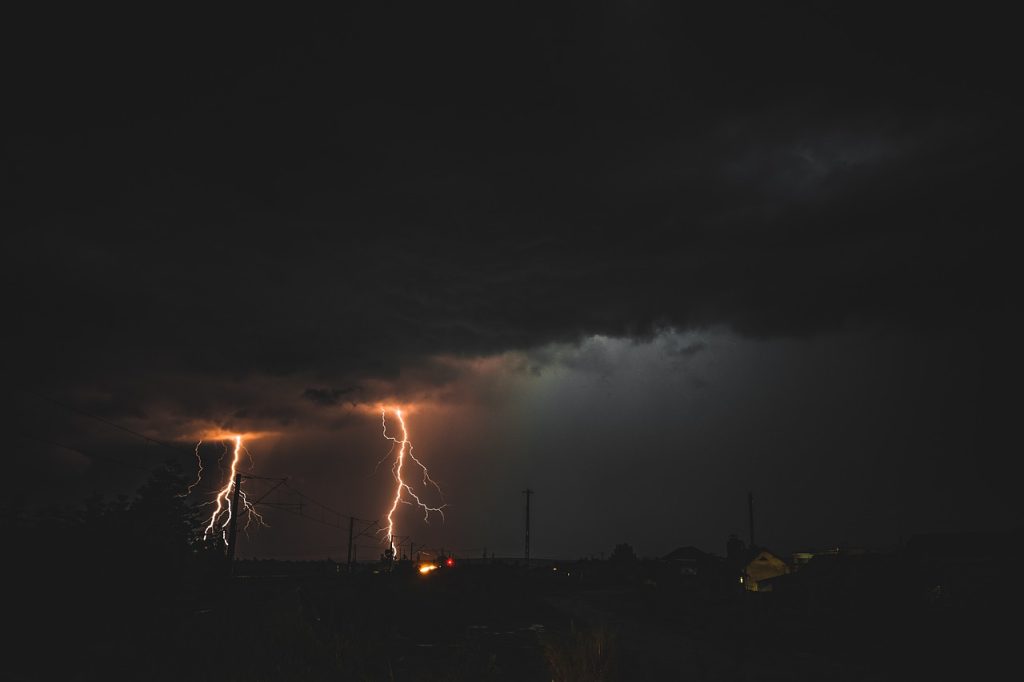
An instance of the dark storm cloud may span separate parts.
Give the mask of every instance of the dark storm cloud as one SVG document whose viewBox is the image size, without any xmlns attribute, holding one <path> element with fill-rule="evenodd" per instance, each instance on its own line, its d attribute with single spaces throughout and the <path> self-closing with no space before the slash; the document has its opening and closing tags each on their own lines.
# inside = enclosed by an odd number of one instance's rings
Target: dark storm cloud
<svg viewBox="0 0 1024 682">
<path fill-rule="evenodd" d="M 231 383 L 253 374 L 305 376 L 309 386 L 392 378 L 436 354 L 484 354 L 601 334 L 648 337 L 659 328 L 724 325 L 752 336 L 805 334 L 852 324 L 963 325 L 1006 308 L 1004 228 L 1014 156 L 1007 140 L 1015 117 L 1005 95 L 1003 43 L 977 36 L 1000 27 L 947 16 L 794 8 L 722 15 L 652 3 L 554 11 L 542 17 L 475 12 L 353 10 L 326 30 L 280 28 L 227 34 L 213 22 L 201 31 L 146 25 L 131 34 L 53 28 L 45 38 L 18 41 L 19 116 L 5 130 L 16 209 L 6 276 L 16 294 L 14 341 L 27 376 L 57 384 L 182 371 Z M 314 387 L 302 397 L 323 404 L 342 397 Z M 211 400 L 170 387 L 185 402 Z"/>
<path fill-rule="evenodd" d="M 253 472 L 290 478 L 308 494 L 363 517 L 378 517 L 388 486 L 379 403 L 408 405 L 414 440 L 453 504 L 452 526 L 429 528 L 437 542 L 518 543 L 522 487 L 538 489 L 539 539 L 554 552 L 605 551 L 636 534 L 641 553 L 677 540 L 711 550 L 743 525 L 743 493 L 753 486 L 763 504 L 765 537 L 832 543 L 844 525 L 861 538 L 1010 517 L 1017 502 L 999 453 L 1011 452 L 1012 283 L 1019 144 L 1013 21 L 981 13 L 763 4 L 697 11 L 678 3 L 634 2 L 548 7 L 539 16 L 481 5 L 467 10 L 346 4 L 346 15 L 298 26 L 182 15 L 155 23 L 130 17 L 11 20 L 4 128 L 6 347 L 17 431 L 42 438 L 16 458 L 14 475 L 27 499 L 72 499 L 73 490 L 133 491 L 165 449 L 78 413 L 38 402 L 41 393 L 176 447 L 186 468 L 194 465 L 196 439 L 252 433 Z M 333 545 L 276 524 L 263 538 L 283 551 Z M 222 446 L 205 442 L 213 466 Z"/>
<path fill-rule="evenodd" d="M 302 397 L 320 406 L 333 406 L 338 405 L 342 398 L 346 396 L 351 397 L 360 387 L 347 387 L 345 388 L 308 388 L 303 392 Z M 351 404 L 355 405 L 356 401 L 352 398 Z"/>
</svg>

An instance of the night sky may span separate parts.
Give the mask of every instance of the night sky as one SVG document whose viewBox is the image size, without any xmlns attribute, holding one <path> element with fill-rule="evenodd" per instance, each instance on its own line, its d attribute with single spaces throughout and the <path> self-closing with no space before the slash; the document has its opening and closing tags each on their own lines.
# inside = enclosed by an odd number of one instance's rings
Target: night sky
<svg viewBox="0 0 1024 682">
<path fill-rule="evenodd" d="M 194 473 L 193 446 L 210 431 L 246 433 L 255 474 L 290 477 L 292 487 L 343 512 L 374 520 L 385 514 L 392 488 L 378 406 L 404 405 L 415 450 L 445 491 L 446 521 L 402 511 L 400 532 L 468 554 L 522 552 L 523 488 L 533 488 L 533 556 L 590 557 L 629 541 L 641 556 L 658 556 L 684 544 L 722 554 L 730 532 L 746 538 L 746 494 L 754 490 L 758 541 L 780 553 L 842 544 L 887 548 L 917 532 L 1012 528 L 1023 523 L 1016 472 L 1018 368 L 1015 280 L 1020 258 L 1008 235 L 1019 226 L 1019 74 L 1014 67 L 1015 23 L 982 11 L 805 5 L 728 5 L 716 13 L 669 3 L 628 2 L 560 8 L 396 6 L 377 3 L 329 17 L 142 15 L 18 16 L 5 23 L 4 242 L 6 395 L 13 439 L 6 447 L 8 505 L 73 504 L 93 494 L 129 494 L 170 454 Z M 342 557 L 345 538 L 333 529 L 269 510 L 267 527 L 240 539 L 241 556 Z M 220 443 L 200 448 L 213 486 Z M 100 419 L 175 446 L 159 447 Z"/>
</svg>

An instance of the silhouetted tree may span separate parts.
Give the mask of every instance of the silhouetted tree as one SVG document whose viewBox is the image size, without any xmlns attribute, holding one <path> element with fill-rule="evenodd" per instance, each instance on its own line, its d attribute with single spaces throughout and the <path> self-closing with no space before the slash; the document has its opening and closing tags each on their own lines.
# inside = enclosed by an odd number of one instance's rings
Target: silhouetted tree
<svg viewBox="0 0 1024 682">
<path fill-rule="evenodd" d="M 149 593 L 153 604 L 169 604 L 179 597 L 196 551 L 199 547 L 200 520 L 196 509 L 188 504 L 184 496 L 188 484 L 177 462 L 169 460 L 142 485 L 126 512 L 133 555 L 128 563 L 135 566 L 141 580 L 143 590 Z"/>
<path fill-rule="evenodd" d="M 212 582 L 206 578 L 222 575 L 223 559 L 222 548 L 203 544 L 198 512 L 183 496 L 189 483 L 176 463 L 169 461 L 155 470 L 133 497 L 120 496 L 111 500 L 96 495 L 76 507 L 55 507 L 32 513 L 16 509 L 2 515 L 3 528 L 19 549 L 10 570 L 14 596 L 7 614 L 25 635 L 24 653 L 37 649 L 43 638 L 62 644 L 61 657 L 46 661 L 26 657 L 26 664 L 78 665 L 72 662 L 90 662 L 102 668 L 108 656 L 121 662 L 142 660 L 161 647 L 168 636 L 179 629 L 180 618 L 203 596 L 197 588 Z"/>
<path fill-rule="evenodd" d="M 620 543 L 615 546 L 609 558 L 608 565 L 610 576 L 616 581 L 622 583 L 626 583 L 634 581 L 639 576 L 639 563 L 633 547 L 627 543 Z"/>
<path fill-rule="evenodd" d="M 610 561 L 617 564 L 631 564 L 637 562 L 637 557 L 634 550 L 630 544 L 626 543 L 621 543 L 616 545 L 610 557 Z"/>
</svg>

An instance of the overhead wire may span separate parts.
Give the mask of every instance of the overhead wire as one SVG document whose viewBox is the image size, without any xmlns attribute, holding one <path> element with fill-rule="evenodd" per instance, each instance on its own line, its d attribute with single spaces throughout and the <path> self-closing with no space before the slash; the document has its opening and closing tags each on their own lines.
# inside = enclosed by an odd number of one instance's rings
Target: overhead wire
<svg viewBox="0 0 1024 682">
<path fill-rule="evenodd" d="M 298 511 L 277 505 L 272 507 L 290 514 L 331 527 L 344 530 L 340 519 L 347 518 L 366 524 L 366 527 L 352 537 L 361 537 L 378 524 L 378 520 L 365 519 L 341 512 L 297 489 L 285 478 L 259 476 L 254 474 L 246 474 L 245 479 L 255 480 L 278 481 L 275 485 L 256 501 L 261 502 L 275 490 L 283 486 L 302 499 L 337 517 L 338 523 L 331 523 L 322 517 L 318 518 L 304 513 L 300 504 Z M 157 439 L 113 421 L 35 391 L 27 391 L 32 395 L 71 412 L 118 430 L 178 454 L 195 455 L 193 450 Z M 47 439 L 22 433 L 23 438 L 37 441 L 79 453 L 87 457 L 108 461 L 124 467 L 142 471 L 151 472 L 153 468 L 129 463 L 114 457 L 86 452 L 78 448 Z M 212 488 L 205 484 L 199 486 L 208 492 L 217 492 L 220 488 Z"/>
</svg>

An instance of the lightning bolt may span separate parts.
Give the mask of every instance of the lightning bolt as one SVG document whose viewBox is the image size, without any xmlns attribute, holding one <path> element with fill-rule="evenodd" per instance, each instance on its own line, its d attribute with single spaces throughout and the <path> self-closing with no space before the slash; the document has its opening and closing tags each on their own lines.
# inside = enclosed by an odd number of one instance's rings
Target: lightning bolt
<svg viewBox="0 0 1024 682">
<path fill-rule="evenodd" d="M 251 455 L 244 446 L 241 435 L 236 435 L 230 438 L 234 443 L 231 464 L 227 484 L 217 492 L 215 499 L 206 504 L 214 504 L 215 508 L 204 531 L 204 541 L 211 535 L 219 532 L 223 540 L 227 544 L 227 529 L 232 517 L 230 498 L 234 491 L 235 477 L 243 454 L 249 456 L 251 462 Z M 248 500 L 244 492 L 240 490 L 239 497 L 241 504 L 247 515 L 245 529 L 247 529 L 254 519 L 261 525 L 265 525 L 262 517 Z M 199 445 L 197 443 L 197 459 Z M 202 470 L 200 461 L 200 475 Z"/>
<path fill-rule="evenodd" d="M 187 497 L 197 485 L 201 482 L 203 469 L 202 460 L 199 453 L 199 449 L 203 441 L 199 440 L 195 447 L 195 454 L 197 462 L 197 478 L 193 483 L 189 485 L 185 493 L 179 496 L 182 497 Z"/>
<path fill-rule="evenodd" d="M 443 503 L 437 507 L 433 507 L 423 502 L 410 485 L 403 479 L 406 458 L 418 465 L 422 472 L 422 482 L 424 486 L 431 485 L 444 497 L 440 487 L 430 476 L 427 468 L 413 453 L 413 445 L 409 439 L 408 430 L 401 409 L 391 408 L 400 425 L 401 438 L 389 435 L 387 428 L 387 407 L 381 409 L 382 435 L 393 443 L 389 454 L 397 448 L 392 470 L 396 486 L 392 503 L 387 515 L 387 527 L 380 530 L 387 533 L 387 543 L 393 554 L 397 551 L 393 541 L 396 536 L 394 515 L 400 503 L 418 506 L 424 513 L 424 522 L 429 523 L 430 512 L 438 512 L 444 520 L 444 508 L 448 505 Z M 406 495 L 414 501 L 403 499 Z"/>
</svg>

